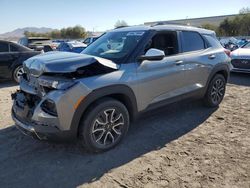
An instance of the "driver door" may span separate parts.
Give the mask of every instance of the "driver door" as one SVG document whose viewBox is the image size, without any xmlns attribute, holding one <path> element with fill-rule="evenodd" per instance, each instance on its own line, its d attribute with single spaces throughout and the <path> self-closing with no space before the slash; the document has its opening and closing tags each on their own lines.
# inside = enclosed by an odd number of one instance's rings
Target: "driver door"
<svg viewBox="0 0 250 188">
<path fill-rule="evenodd" d="M 185 93 L 185 74 L 184 55 L 174 55 L 176 56 L 166 57 L 162 60 L 158 61 L 150 61 L 146 60 L 139 66 L 137 70 L 138 86 L 138 91 L 140 92 L 140 96 L 141 106 L 145 107 L 149 104 L 153 104 L 164 100 L 169 99 L 178 95 Z"/>
<path fill-rule="evenodd" d="M 164 100 L 169 99 L 182 94 L 185 93 L 186 80 L 185 73 L 185 56 L 179 53 L 179 41 L 177 36 L 177 32 L 168 32 L 165 34 L 160 33 L 160 37 L 157 36 L 157 33 L 152 39 L 152 44 L 150 48 L 155 48 L 160 50 L 167 54 L 162 60 L 145 60 L 138 66 L 137 70 L 138 86 L 138 90 L 140 94 L 139 101 L 139 106 L 143 109 L 151 105 L 156 104 Z M 159 41 L 160 45 L 156 42 Z"/>
</svg>

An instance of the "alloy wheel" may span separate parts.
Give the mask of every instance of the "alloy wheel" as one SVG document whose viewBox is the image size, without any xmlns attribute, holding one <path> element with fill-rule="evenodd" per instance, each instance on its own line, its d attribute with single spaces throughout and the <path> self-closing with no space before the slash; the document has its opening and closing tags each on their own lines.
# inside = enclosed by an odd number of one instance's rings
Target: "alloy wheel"
<svg viewBox="0 0 250 188">
<path fill-rule="evenodd" d="M 220 103 L 224 96 L 225 90 L 225 84 L 223 80 L 221 79 L 217 79 L 214 83 L 213 87 L 212 85 L 211 97 L 214 104 L 216 104 Z"/>
<path fill-rule="evenodd" d="M 14 74 L 14 78 L 17 83 L 21 82 L 20 81 L 21 76 L 24 72 L 24 70 L 22 66 L 20 66 L 16 68 Z"/>
<path fill-rule="evenodd" d="M 108 147 L 111 145 L 115 144 L 119 139 L 119 138 L 122 134 L 122 130 L 124 123 L 124 118 L 121 112 L 120 112 L 114 108 L 110 108 L 112 109 L 107 109 L 100 113 L 99 114 L 94 121 L 93 125 L 92 126 L 92 137 L 95 142 L 102 147 Z"/>
</svg>

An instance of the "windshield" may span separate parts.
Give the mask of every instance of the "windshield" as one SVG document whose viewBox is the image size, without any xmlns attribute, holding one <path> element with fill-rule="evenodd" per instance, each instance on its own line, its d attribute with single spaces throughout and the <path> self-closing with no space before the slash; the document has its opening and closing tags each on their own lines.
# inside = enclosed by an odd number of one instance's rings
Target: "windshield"
<svg viewBox="0 0 250 188">
<path fill-rule="evenodd" d="M 243 48 L 250 48 L 250 42 L 249 42 L 242 47 Z"/>
<path fill-rule="evenodd" d="M 81 53 L 86 54 L 104 58 L 114 61 L 115 63 L 119 63 L 120 62 L 133 51 L 140 41 L 144 35 L 144 31 L 129 31 L 124 32 L 110 32 L 105 34 L 98 39 L 84 50 Z"/>
</svg>

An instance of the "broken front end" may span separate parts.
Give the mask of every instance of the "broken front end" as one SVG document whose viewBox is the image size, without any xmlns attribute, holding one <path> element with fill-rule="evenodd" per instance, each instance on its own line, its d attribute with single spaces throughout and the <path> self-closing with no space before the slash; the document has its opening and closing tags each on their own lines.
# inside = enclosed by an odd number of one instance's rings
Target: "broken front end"
<svg viewBox="0 0 250 188">
<path fill-rule="evenodd" d="M 62 138 L 62 140 L 76 138 L 77 134 L 77 130 L 74 125 L 73 119 L 76 109 L 83 98 L 88 95 L 91 91 L 88 87 L 79 80 L 89 77 L 114 71 L 116 69 L 99 62 L 96 58 L 80 54 L 62 53 L 54 53 L 52 54 L 40 55 L 29 59 L 24 62 L 24 73 L 20 82 L 20 90 L 19 90 L 11 96 L 14 101 L 12 109 L 12 117 L 19 129 L 25 134 L 41 140 L 53 139 L 57 140 Z M 64 57 L 63 59 L 58 57 L 59 55 Z"/>
</svg>

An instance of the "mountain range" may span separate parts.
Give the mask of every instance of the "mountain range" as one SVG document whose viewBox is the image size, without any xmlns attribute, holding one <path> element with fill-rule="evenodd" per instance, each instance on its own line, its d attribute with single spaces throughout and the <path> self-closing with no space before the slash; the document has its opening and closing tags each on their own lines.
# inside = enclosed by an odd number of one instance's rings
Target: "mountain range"
<svg viewBox="0 0 250 188">
<path fill-rule="evenodd" d="M 0 38 L 3 39 L 15 39 L 20 38 L 24 36 L 24 32 L 27 31 L 31 32 L 44 33 L 49 32 L 53 30 L 52 28 L 40 27 L 41 28 L 35 27 L 27 27 L 23 28 L 19 28 L 14 30 L 10 32 L 5 32 L 7 33 L 0 34 Z"/>
</svg>

